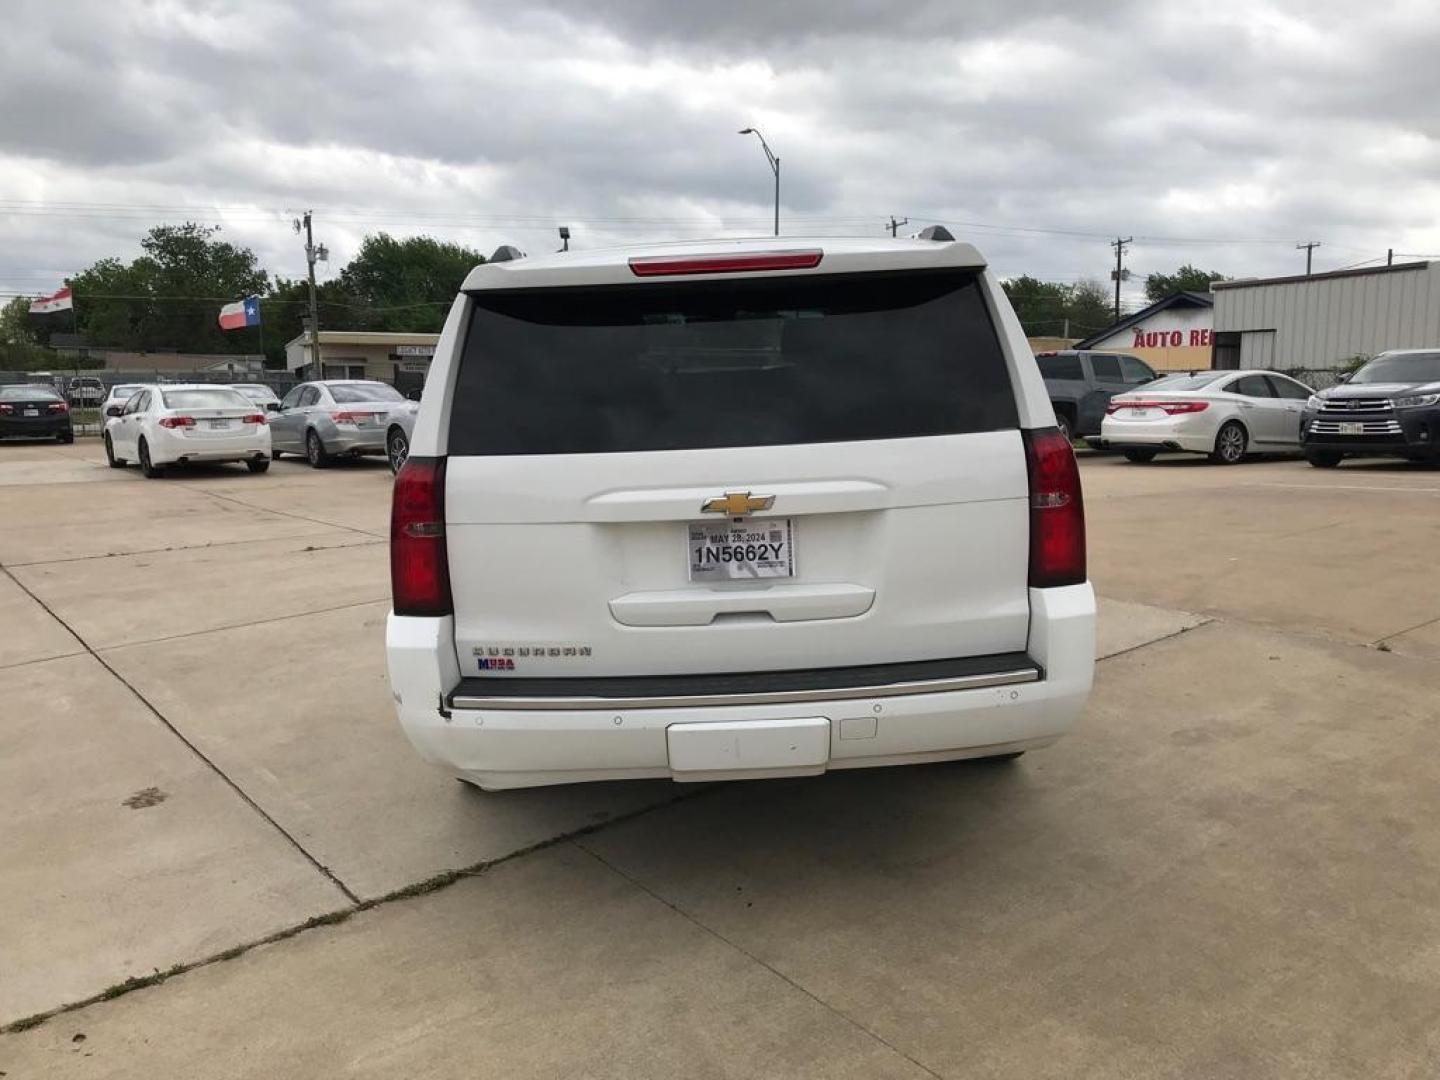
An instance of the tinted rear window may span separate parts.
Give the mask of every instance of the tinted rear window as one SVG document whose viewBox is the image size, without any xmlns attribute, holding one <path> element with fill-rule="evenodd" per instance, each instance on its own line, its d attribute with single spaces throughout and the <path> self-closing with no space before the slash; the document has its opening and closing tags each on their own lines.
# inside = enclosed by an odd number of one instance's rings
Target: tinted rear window
<svg viewBox="0 0 1440 1080">
<path fill-rule="evenodd" d="M 1075 355 L 1055 355 L 1038 357 L 1037 362 L 1043 378 L 1054 380 L 1083 380 L 1084 376 L 1079 357 Z"/>
<path fill-rule="evenodd" d="M 0 387 L 0 398 L 12 400 L 64 400 L 59 394 L 49 387 L 30 385 L 12 385 Z"/>
<path fill-rule="evenodd" d="M 1017 411 L 1005 362 L 974 272 L 929 272 L 480 293 L 475 296 L 454 398 L 449 442 L 452 455 L 596 453 L 875 440 L 995 430 L 1017 426 Z"/>
<path fill-rule="evenodd" d="M 248 408 L 250 404 L 243 396 L 230 389 L 194 389 L 196 390 L 163 391 L 162 398 L 165 408 L 172 409 L 203 408 Z"/>
</svg>

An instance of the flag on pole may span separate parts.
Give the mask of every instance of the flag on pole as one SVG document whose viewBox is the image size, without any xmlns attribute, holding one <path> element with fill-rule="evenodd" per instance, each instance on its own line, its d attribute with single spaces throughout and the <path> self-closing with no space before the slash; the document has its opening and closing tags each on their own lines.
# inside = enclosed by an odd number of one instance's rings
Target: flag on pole
<svg viewBox="0 0 1440 1080">
<path fill-rule="evenodd" d="M 29 313 L 33 315 L 43 315 L 73 309 L 73 301 L 70 286 L 65 286 L 52 295 L 40 297 L 30 303 Z"/>
<path fill-rule="evenodd" d="M 218 323 L 221 329 L 227 331 L 261 325 L 259 297 L 248 297 L 243 300 L 222 306 L 219 312 Z"/>
</svg>

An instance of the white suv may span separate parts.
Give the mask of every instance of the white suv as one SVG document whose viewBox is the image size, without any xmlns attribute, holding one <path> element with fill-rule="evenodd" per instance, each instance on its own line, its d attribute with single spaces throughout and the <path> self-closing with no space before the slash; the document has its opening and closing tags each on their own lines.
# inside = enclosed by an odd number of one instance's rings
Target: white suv
<svg viewBox="0 0 1440 1080">
<path fill-rule="evenodd" d="M 470 273 L 442 331 L 391 511 L 392 612 L 387 629 L 389 676 L 403 727 L 422 757 L 485 789 L 642 777 L 700 780 L 805 775 L 835 769 L 1017 754 L 1053 742 L 1081 713 L 1092 685 L 1095 602 L 1086 574 L 1083 512 L 1077 467 L 1013 310 L 978 252 L 939 231 L 939 238 L 716 242 L 490 261 Z"/>
</svg>

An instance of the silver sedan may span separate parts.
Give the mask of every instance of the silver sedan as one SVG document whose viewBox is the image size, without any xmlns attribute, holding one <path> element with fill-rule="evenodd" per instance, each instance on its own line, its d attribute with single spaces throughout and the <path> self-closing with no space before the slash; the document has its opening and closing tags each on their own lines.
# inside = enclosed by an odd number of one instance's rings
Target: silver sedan
<svg viewBox="0 0 1440 1080">
<path fill-rule="evenodd" d="M 277 459 L 284 453 L 302 454 L 314 468 L 324 467 L 338 457 L 386 454 L 387 415 L 407 400 L 397 390 L 385 383 L 359 380 L 318 380 L 297 385 L 282 399 L 279 412 L 271 415 L 272 456 Z"/>
</svg>

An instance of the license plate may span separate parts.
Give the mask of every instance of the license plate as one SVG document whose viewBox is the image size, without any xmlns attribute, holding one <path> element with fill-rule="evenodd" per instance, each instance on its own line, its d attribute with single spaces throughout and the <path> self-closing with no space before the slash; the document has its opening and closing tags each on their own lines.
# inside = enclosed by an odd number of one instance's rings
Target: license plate
<svg viewBox="0 0 1440 1080">
<path fill-rule="evenodd" d="M 794 532 L 792 519 L 785 518 L 743 523 L 693 523 L 688 528 L 689 579 L 693 581 L 738 580 L 794 577 Z"/>
<path fill-rule="evenodd" d="M 23 415 L 27 417 L 37 417 L 39 413 L 38 409 L 28 408 L 23 411 Z"/>
<path fill-rule="evenodd" d="M 1124 410 L 1127 419 L 1149 419 L 1159 411 L 1142 408 L 1130 408 Z"/>
<path fill-rule="evenodd" d="M 1364 433 L 1364 427 L 1363 423 L 1353 422 L 1342 422 L 1338 424 L 1338 433 L 1344 435 L 1360 435 Z"/>
<path fill-rule="evenodd" d="M 226 419 L 212 419 L 207 422 L 210 429 L 228 429 L 230 425 L 230 421 Z"/>
</svg>

